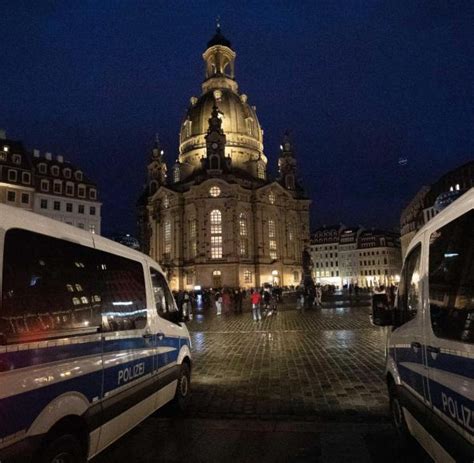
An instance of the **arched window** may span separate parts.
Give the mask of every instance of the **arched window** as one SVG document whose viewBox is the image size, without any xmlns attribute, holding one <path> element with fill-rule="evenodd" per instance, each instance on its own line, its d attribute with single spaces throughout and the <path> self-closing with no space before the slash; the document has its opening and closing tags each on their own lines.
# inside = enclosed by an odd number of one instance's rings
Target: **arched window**
<svg viewBox="0 0 474 463">
<path fill-rule="evenodd" d="M 260 179 L 265 179 L 265 166 L 263 161 L 259 161 L 257 164 L 257 177 Z"/>
<path fill-rule="evenodd" d="M 289 189 L 294 190 L 295 188 L 295 183 L 294 176 L 292 175 L 287 175 L 286 178 L 286 188 Z"/>
<path fill-rule="evenodd" d="M 180 170 L 179 166 L 175 166 L 174 169 L 173 176 L 175 184 L 176 183 L 180 181 Z"/>
<path fill-rule="evenodd" d="M 241 213 L 239 216 L 239 228 L 240 244 L 240 248 L 239 252 L 241 257 L 248 257 L 248 226 L 247 217 L 245 213 Z"/>
<path fill-rule="evenodd" d="M 277 250 L 276 231 L 275 220 L 271 219 L 268 222 L 268 230 L 270 257 L 271 259 L 276 260 L 277 258 Z"/>
<path fill-rule="evenodd" d="M 164 251 L 165 257 L 169 257 L 171 252 L 171 223 L 169 219 L 166 219 L 164 223 L 163 237 L 164 247 Z"/>
<path fill-rule="evenodd" d="M 220 270 L 214 270 L 212 273 L 213 288 L 220 288 L 222 285 L 222 274 Z"/>
<path fill-rule="evenodd" d="M 211 246 L 211 259 L 218 259 L 222 258 L 222 247 L 222 215 L 220 210 L 215 209 L 210 212 L 210 224 Z"/>
<path fill-rule="evenodd" d="M 220 161 L 219 156 L 215 155 L 211 155 L 209 161 L 209 168 L 212 170 L 219 170 L 220 168 Z"/>
</svg>

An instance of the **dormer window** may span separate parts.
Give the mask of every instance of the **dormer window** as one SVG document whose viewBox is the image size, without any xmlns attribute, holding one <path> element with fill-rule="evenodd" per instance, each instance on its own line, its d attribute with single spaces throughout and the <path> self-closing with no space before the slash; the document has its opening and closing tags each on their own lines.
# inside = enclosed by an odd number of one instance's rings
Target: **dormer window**
<svg viewBox="0 0 474 463">
<path fill-rule="evenodd" d="M 97 196 L 97 191 L 94 189 L 90 189 L 89 193 L 90 199 L 95 200 L 96 200 Z"/>
<path fill-rule="evenodd" d="M 71 169 L 67 168 L 65 170 L 64 168 L 63 174 L 65 178 L 71 178 Z"/>
<path fill-rule="evenodd" d="M 54 176 L 58 176 L 59 174 L 59 167 L 57 166 L 52 166 L 51 171 L 52 175 Z"/>
<path fill-rule="evenodd" d="M 76 170 L 75 175 L 76 180 L 81 181 L 83 180 L 83 173 L 81 171 L 77 171 Z"/>
<path fill-rule="evenodd" d="M 79 185 L 78 188 L 78 197 L 83 198 L 85 198 L 86 193 L 86 189 L 84 185 Z"/>
<path fill-rule="evenodd" d="M 74 184 L 71 182 L 67 182 L 66 187 L 66 195 L 71 196 L 75 195 L 74 194 Z"/>
<path fill-rule="evenodd" d="M 47 180 L 41 180 L 40 187 L 41 191 L 48 192 L 49 190 L 49 181 Z"/>
<path fill-rule="evenodd" d="M 13 163 L 18 165 L 21 164 L 21 155 L 17 154 L 13 154 L 12 159 Z"/>
<path fill-rule="evenodd" d="M 55 180 L 53 185 L 53 189 L 54 193 L 61 194 L 62 192 L 62 182 L 59 180 Z"/>
<path fill-rule="evenodd" d="M 17 180 L 17 171 L 15 170 L 9 170 L 8 173 L 8 180 L 12 182 L 16 182 Z"/>
<path fill-rule="evenodd" d="M 22 182 L 25 184 L 30 184 L 31 182 L 31 174 L 28 172 L 23 172 L 22 175 Z"/>
<path fill-rule="evenodd" d="M 38 164 L 38 171 L 42 174 L 46 174 L 47 168 L 46 164 L 42 163 Z"/>
</svg>

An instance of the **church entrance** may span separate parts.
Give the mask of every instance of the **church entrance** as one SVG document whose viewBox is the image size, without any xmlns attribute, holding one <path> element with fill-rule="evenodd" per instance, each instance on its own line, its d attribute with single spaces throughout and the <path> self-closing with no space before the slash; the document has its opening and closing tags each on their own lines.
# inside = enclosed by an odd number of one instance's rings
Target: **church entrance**
<svg viewBox="0 0 474 463">
<path fill-rule="evenodd" d="M 214 270 L 212 276 L 213 288 L 221 288 L 222 286 L 222 275 L 220 270 Z"/>
</svg>

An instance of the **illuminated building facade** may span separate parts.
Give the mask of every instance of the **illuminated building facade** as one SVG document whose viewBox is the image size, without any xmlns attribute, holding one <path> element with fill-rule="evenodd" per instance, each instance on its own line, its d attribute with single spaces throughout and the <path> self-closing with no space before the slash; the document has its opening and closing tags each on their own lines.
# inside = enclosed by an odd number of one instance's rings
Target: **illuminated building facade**
<svg viewBox="0 0 474 463">
<path fill-rule="evenodd" d="M 350 285 L 357 285 L 361 287 L 371 287 L 383 284 L 389 285 L 398 283 L 402 262 L 401 263 L 400 241 L 399 236 L 392 232 L 370 229 L 365 229 L 361 227 L 350 228 L 343 225 L 321 227 L 313 232 L 309 248 L 313 263 L 313 277 L 316 282 L 323 285 L 333 285 L 338 288 Z"/>
<path fill-rule="evenodd" d="M 173 289 L 190 289 L 195 286 L 210 287 L 256 287 L 268 282 L 284 286 L 299 285 L 302 275 L 302 251 L 309 238 L 309 201 L 297 180 L 296 161 L 292 143 L 287 133 L 283 138 L 278 160 L 279 176 L 270 180 L 267 171 L 268 160 L 263 149 L 263 133 L 258 120 L 255 107 L 250 105 L 246 95 L 239 93 L 235 75 L 235 51 L 218 28 L 203 55 L 205 66 L 205 76 L 200 97 L 192 97 L 181 126 L 179 154 L 174 165 L 169 169 L 165 162 L 163 150 L 158 140 L 149 159 L 147 185 L 139 202 L 140 237 L 145 250 L 165 268 Z"/>
<path fill-rule="evenodd" d="M 5 133 L 1 130 L 0 135 L 0 203 L 25 209 L 97 234 L 101 233 L 101 204 L 98 200 L 97 187 L 79 168 L 64 160 L 62 156 L 53 157 L 52 153 L 46 153 L 42 156 L 37 149 L 31 153 L 26 150 L 21 142 L 7 139 Z"/>
</svg>

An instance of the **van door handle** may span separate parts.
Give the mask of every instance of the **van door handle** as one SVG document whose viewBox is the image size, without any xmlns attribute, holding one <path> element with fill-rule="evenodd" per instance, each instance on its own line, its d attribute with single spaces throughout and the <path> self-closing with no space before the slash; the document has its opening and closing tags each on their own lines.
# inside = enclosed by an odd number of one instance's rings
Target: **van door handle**
<svg viewBox="0 0 474 463">
<path fill-rule="evenodd" d="M 421 343 L 417 342 L 412 342 L 411 344 L 411 348 L 416 349 L 421 349 L 422 345 L 421 347 Z"/>
<path fill-rule="evenodd" d="M 146 333 L 141 336 L 145 339 L 151 339 L 153 336 L 153 334 L 151 333 Z"/>
<path fill-rule="evenodd" d="M 431 353 L 434 353 L 438 354 L 440 353 L 440 349 L 439 347 L 429 346 L 428 344 L 427 349 L 427 351 Z"/>
</svg>

